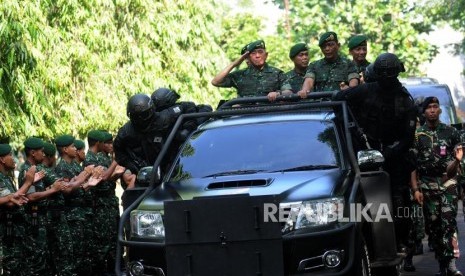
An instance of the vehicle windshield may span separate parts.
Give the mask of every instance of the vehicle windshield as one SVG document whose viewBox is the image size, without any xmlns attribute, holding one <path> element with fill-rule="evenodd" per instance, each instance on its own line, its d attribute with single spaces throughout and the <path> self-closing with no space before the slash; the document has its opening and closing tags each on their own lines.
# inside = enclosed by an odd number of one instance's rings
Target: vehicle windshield
<svg viewBox="0 0 465 276">
<path fill-rule="evenodd" d="M 215 177 L 238 174 L 252 174 L 262 172 L 285 172 L 336 168 L 340 166 L 341 155 L 339 144 L 333 123 L 329 121 L 307 120 L 303 121 L 281 121 L 213 128 L 197 132 L 184 144 L 169 181 L 178 181 L 192 178 Z"/>
</svg>

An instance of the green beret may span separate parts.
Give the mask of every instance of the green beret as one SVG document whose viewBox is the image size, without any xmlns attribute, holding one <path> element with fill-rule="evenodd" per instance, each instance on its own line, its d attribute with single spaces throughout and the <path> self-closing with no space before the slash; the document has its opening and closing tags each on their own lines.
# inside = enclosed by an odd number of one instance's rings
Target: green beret
<svg viewBox="0 0 465 276">
<path fill-rule="evenodd" d="M 12 150 L 11 146 L 8 144 L 0 144 L 0 156 L 4 156 L 10 153 Z"/>
<path fill-rule="evenodd" d="M 348 46 L 349 50 L 351 50 L 361 45 L 366 46 L 367 37 L 364 35 L 356 35 L 349 39 Z"/>
<path fill-rule="evenodd" d="M 81 140 L 76 139 L 74 142 L 74 144 L 77 150 L 80 150 L 85 148 L 85 143 Z"/>
<path fill-rule="evenodd" d="M 291 47 L 289 54 L 289 58 L 292 59 L 296 56 L 301 52 L 304 51 L 308 51 L 308 47 L 306 43 L 298 43 Z"/>
<path fill-rule="evenodd" d="M 330 31 L 321 35 L 319 41 L 319 45 L 320 47 L 325 43 L 329 41 L 334 41 L 338 42 L 337 34 L 334 32 Z"/>
<path fill-rule="evenodd" d="M 426 97 L 423 102 L 422 104 L 422 108 L 423 114 L 427 108 L 428 108 L 429 104 L 435 103 L 439 105 L 439 101 L 437 97 L 431 96 L 430 97 Z"/>
<path fill-rule="evenodd" d="M 113 140 L 113 138 L 112 134 L 107 131 L 101 131 L 103 136 L 103 142 L 105 142 Z"/>
<path fill-rule="evenodd" d="M 265 44 L 266 43 L 262 40 L 259 40 L 249 43 L 247 47 L 247 51 L 251 52 L 258 48 L 266 49 Z"/>
<path fill-rule="evenodd" d="M 56 153 L 56 148 L 54 144 L 48 142 L 44 142 L 44 151 L 45 155 L 50 156 L 54 156 Z"/>
<path fill-rule="evenodd" d="M 102 132 L 98 130 L 92 130 L 88 132 L 88 136 L 87 136 L 88 138 L 96 141 L 103 142 L 104 140 L 104 136 Z"/>
<path fill-rule="evenodd" d="M 247 51 L 249 44 L 245 45 L 241 50 L 241 55 L 245 54 L 246 50 Z"/>
<path fill-rule="evenodd" d="M 40 149 L 44 147 L 44 143 L 42 139 L 35 137 L 29 137 L 24 141 L 24 145 L 26 148 L 35 149 Z"/>
<path fill-rule="evenodd" d="M 66 135 L 62 135 L 55 138 L 55 143 L 57 147 L 65 147 L 70 145 L 74 143 L 75 138 L 73 136 L 65 134 Z"/>
</svg>

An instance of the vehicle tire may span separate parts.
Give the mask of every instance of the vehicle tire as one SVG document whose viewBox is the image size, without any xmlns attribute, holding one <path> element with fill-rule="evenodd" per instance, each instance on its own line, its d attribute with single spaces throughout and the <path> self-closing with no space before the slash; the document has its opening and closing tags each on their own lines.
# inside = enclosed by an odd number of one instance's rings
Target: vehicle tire
<svg viewBox="0 0 465 276">
<path fill-rule="evenodd" d="M 350 275 L 365 276 L 370 276 L 372 275 L 371 270 L 369 253 L 367 245 L 365 240 L 363 236 L 360 235 L 360 237 L 358 243 L 354 263 L 354 270 L 352 270 L 356 273 Z"/>
</svg>

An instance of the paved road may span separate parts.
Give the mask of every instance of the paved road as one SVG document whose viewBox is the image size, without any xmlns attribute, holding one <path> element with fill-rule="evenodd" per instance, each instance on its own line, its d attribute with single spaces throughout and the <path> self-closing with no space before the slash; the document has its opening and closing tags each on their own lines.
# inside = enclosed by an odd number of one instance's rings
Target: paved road
<svg viewBox="0 0 465 276">
<path fill-rule="evenodd" d="M 423 239 L 424 255 L 418 255 L 414 257 L 413 261 L 417 271 L 408 273 L 406 272 L 402 273 L 402 276 L 414 276 L 412 275 L 421 276 L 434 276 L 438 269 L 438 264 L 435 258 L 433 252 L 429 252 L 428 247 L 427 239 Z M 462 255 L 456 262 L 458 268 L 463 274 L 465 271 L 465 259 L 463 254 L 465 254 L 465 228 L 464 215 L 462 211 L 462 203 L 460 200 L 459 205 L 459 213 L 457 219 L 458 226 L 459 230 L 459 245 Z"/>
</svg>

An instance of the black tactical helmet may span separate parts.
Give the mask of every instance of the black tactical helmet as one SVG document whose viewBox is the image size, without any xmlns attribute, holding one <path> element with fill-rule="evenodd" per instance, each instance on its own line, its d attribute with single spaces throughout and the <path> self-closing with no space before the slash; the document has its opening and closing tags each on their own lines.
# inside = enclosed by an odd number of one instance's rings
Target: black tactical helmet
<svg viewBox="0 0 465 276">
<path fill-rule="evenodd" d="M 383 53 L 376 58 L 373 69 L 379 79 L 392 78 L 396 77 L 398 76 L 400 72 L 405 72 L 405 69 L 402 62 L 401 62 L 395 54 L 389 53 Z"/>
<path fill-rule="evenodd" d="M 364 80 L 366 83 L 375 82 L 376 82 L 377 78 L 377 77 L 374 71 L 374 67 L 373 63 L 370 63 L 365 69 L 364 76 Z"/>
<path fill-rule="evenodd" d="M 160 111 L 169 107 L 173 106 L 180 97 L 176 92 L 170 89 L 166 88 L 158 88 L 152 93 L 151 98 L 154 103 L 156 111 Z"/>
<path fill-rule="evenodd" d="M 154 113 L 153 104 L 152 100 L 148 95 L 142 94 L 136 94 L 131 96 L 127 104 L 127 115 L 130 119 L 133 124 L 137 126 L 143 126 L 147 124 L 151 119 Z"/>
</svg>

